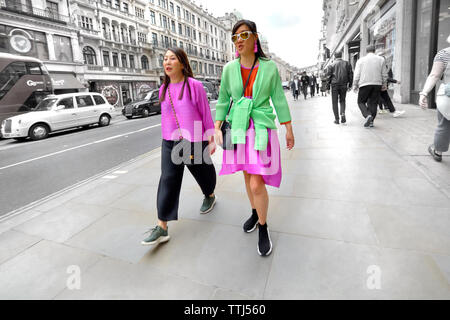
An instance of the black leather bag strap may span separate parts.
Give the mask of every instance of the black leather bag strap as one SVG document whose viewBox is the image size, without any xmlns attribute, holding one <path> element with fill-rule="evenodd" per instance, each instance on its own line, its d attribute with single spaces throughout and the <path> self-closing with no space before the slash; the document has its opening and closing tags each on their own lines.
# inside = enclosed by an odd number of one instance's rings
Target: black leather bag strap
<svg viewBox="0 0 450 320">
<path fill-rule="evenodd" d="M 247 87 L 251 77 L 252 72 L 255 66 L 257 59 L 257 58 L 256 56 L 253 64 L 249 75 L 245 85 L 244 88 L 242 96 L 245 94 L 245 91 Z M 233 105 L 233 101 L 231 101 L 229 109 L 227 113 L 227 117 L 231 111 L 232 105 Z"/>
</svg>

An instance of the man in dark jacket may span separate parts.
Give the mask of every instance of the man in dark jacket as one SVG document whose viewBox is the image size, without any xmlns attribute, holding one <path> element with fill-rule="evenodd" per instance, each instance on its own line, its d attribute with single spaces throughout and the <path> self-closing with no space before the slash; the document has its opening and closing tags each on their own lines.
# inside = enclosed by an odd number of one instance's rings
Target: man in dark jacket
<svg viewBox="0 0 450 320">
<path fill-rule="evenodd" d="M 310 78 L 308 77 L 306 72 L 303 72 L 302 76 L 300 82 L 301 80 L 302 86 L 302 90 L 305 100 L 307 99 L 308 88 L 310 83 Z"/>
<path fill-rule="evenodd" d="M 311 96 L 314 97 L 315 95 L 316 87 L 317 83 L 317 79 L 314 74 L 311 74 L 310 81 L 310 88 Z"/>
<path fill-rule="evenodd" d="M 333 64 L 329 66 L 328 73 L 329 81 L 331 85 L 333 110 L 335 118 L 335 124 L 339 124 L 341 119 L 341 123 L 345 124 L 346 122 L 345 112 L 346 108 L 346 95 L 348 90 L 350 90 L 353 82 L 353 73 L 352 68 L 349 62 L 342 60 L 342 52 L 336 52 L 335 55 L 336 60 Z M 339 113 L 338 106 L 338 100 L 341 108 Z M 339 120 L 339 115 L 342 117 Z"/>
</svg>

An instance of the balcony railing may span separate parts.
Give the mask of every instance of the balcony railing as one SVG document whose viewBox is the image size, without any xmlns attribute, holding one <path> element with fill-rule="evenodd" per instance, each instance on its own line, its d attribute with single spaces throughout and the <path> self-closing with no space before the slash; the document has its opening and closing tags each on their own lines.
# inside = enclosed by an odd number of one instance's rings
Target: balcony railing
<svg viewBox="0 0 450 320">
<path fill-rule="evenodd" d="M 49 8 L 45 9 L 46 10 L 41 9 L 28 5 L 24 4 L 17 0 L 0 0 L 0 9 L 8 11 L 26 15 L 43 19 L 57 22 L 66 24 L 70 21 L 68 16 L 62 15 L 56 11 Z"/>
<path fill-rule="evenodd" d="M 87 33 L 89 34 L 98 36 L 100 32 L 96 30 L 82 27 L 80 27 L 81 32 L 83 33 Z"/>
</svg>

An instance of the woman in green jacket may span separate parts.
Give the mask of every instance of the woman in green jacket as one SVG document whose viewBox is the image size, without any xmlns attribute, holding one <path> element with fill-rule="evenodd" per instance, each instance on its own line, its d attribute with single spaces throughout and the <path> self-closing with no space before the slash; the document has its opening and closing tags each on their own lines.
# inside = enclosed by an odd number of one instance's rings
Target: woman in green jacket
<svg viewBox="0 0 450 320">
<path fill-rule="evenodd" d="M 232 40 L 236 48 L 236 59 L 225 66 L 223 71 L 218 103 L 216 107 L 216 121 L 215 126 L 216 140 L 221 146 L 223 142 L 221 127 L 229 112 L 228 120 L 231 125 L 231 142 L 237 146 L 234 150 L 224 150 L 222 170 L 219 175 L 229 175 L 243 170 L 247 193 L 253 210 L 252 215 L 244 224 L 244 231 L 248 233 L 252 232 L 258 227 L 259 231 L 258 252 L 261 256 L 268 256 L 272 251 L 272 244 L 266 221 L 269 201 L 266 185 L 280 188 L 282 175 L 281 166 L 280 148 L 275 121 L 277 115 L 280 123 L 286 127 L 286 145 L 290 151 L 294 146 L 294 137 L 291 122 L 291 116 L 276 64 L 267 58 L 262 50 L 255 23 L 248 20 L 241 20 L 236 23 L 232 32 Z M 233 102 L 230 113 L 230 99 Z M 274 107 L 270 104 L 271 99 Z"/>
</svg>

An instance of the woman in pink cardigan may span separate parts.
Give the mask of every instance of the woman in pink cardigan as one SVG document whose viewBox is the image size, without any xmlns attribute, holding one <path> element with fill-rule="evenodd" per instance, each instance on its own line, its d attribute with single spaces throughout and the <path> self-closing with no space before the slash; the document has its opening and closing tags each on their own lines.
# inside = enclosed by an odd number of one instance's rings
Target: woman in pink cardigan
<svg viewBox="0 0 450 320">
<path fill-rule="evenodd" d="M 216 172 L 210 156 L 215 153 L 214 134 L 214 125 L 206 93 L 201 82 L 194 79 L 192 71 L 186 54 L 181 48 L 169 48 L 165 55 L 163 64 L 165 73 L 164 82 L 160 89 L 160 94 L 162 121 L 161 126 L 162 130 L 161 173 L 157 197 L 158 225 L 152 230 L 149 237 L 142 241 L 142 245 L 152 245 L 169 241 L 168 228 L 167 222 L 178 220 L 179 198 L 185 165 L 187 167 L 198 183 L 205 197 L 199 213 L 206 214 L 213 210 L 216 200 L 214 193 L 216 182 Z"/>
</svg>

